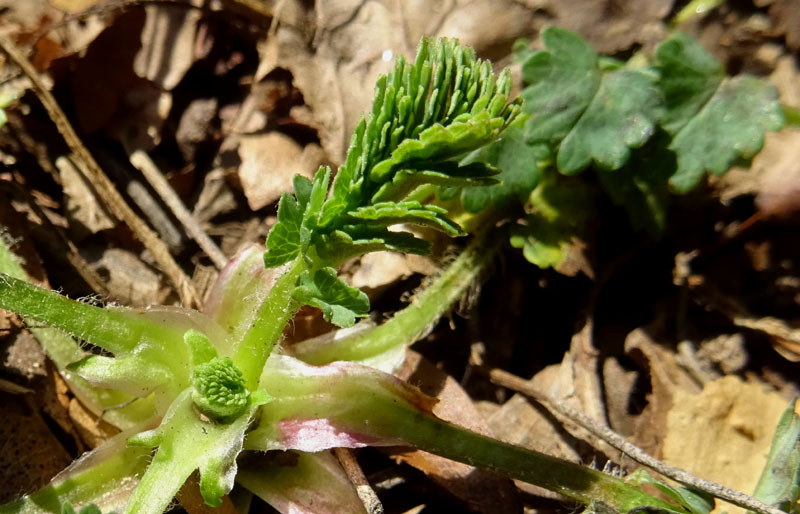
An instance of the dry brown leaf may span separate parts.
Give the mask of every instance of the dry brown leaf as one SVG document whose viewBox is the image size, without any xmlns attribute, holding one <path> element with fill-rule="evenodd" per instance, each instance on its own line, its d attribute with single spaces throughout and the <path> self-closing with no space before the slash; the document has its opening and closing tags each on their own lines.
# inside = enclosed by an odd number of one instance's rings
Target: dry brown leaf
<svg viewBox="0 0 800 514">
<path fill-rule="evenodd" d="M 78 434 L 87 447 L 91 448 L 95 448 L 112 436 L 120 432 L 117 428 L 96 416 L 83 406 L 75 397 L 70 400 L 68 411 L 70 418 Z"/>
<path fill-rule="evenodd" d="M 767 392 L 762 385 L 745 383 L 735 376 L 729 376 L 707 384 L 700 394 L 692 394 L 679 390 L 675 391 L 674 404 L 667 417 L 667 431 L 663 446 L 663 459 L 668 463 L 679 466 L 700 477 L 715 481 L 740 491 L 752 492 L 767 458 L 774 429 L 787 402 L 775 392 Z M 730 513 L 742 513 L 742 509 L 725 504 L 725 509 Z"/>
<path fill-rule="evenodd" d="M 422 451 L 394 452 L 396 458 L 413 466 L 429 475 L 435 481 L 466 502 L 477 511 L 495 514 L 521 512 L 521 506 L 512 480 Z M 418 387 L 425 393 L 439 399 L 432 412 L 438 417 L 482 434 L 492 436 L 490 428 L 473 404 L 469 396 L 454 379 L 436 367 L 414 351 L 409 351 L 405 362 L 395 373 L 398 377 Z"/>
<path fill-rule="evenodd" d="M 195 41 L 199 22 L 202 16 L 202 10 L 171 5 L 156 4 L 144 6 L 146 15 L 144 26 L 141 32 L 141 44 L 133 63 L 133 69 L 138 76 L 148 79 L 167 91 L 172 90 L 180 81 L 195 61 Z"/>
<path fill-rule="evenodd" d="M 0 407 L 0 446 L 3 450 L 0 455 L 0 504 L 19 497 L 23 493 L 31 492 L 44 485 L 71 462 L 71 457 L 53 434 L 38 412 L 33 410 L 23 397 L 7 394 L 1 394 Z"/>
<path fill-rule="evenodd" d="M 674 354 L 655 342 L 644 329 L 637 329 L 628 334 L 625 341 L 625 353 L 649 373 L 650 393 L 646 396 L 647 404 L 640 414 L 628 422 L 628 430 L 631 441 L 651 455 L 660 455 L 664 436 L 667 416 L 673 405 L 673 398 L 677 391 L 697 393 L 700 389 L 684 370 L 678 364 Z M 611 428 L 618 429 L 613 424 Z"/>
<path fill-rule="evenodd" d="M 413 271 L 407 260 L 406 255 L 394 252 L 374 252 L 361 257 L 357 268 L 348 281 L 351 286 L 361 289 L 365 289 L 367 293 L 380 291 L 386 286 L 411 275 Z"/>
<path fill-rule="evenodd" d="M 539 30 L 545 25 L 556 25 L 579 33 L 591 43 L 593 47 L 603 54 L 611 54 L 631 48 L 635 43 L 651 48 L 664 39 L 667 33 L 666 28 L 662 21 L 670 12 L 673 4 L 673 0 L 642 0 L 635 2 L 621 2 L 613 0 L 525 0 L 525 4 L 546 13 L 536 25 Z"/>
<path fill-rule="evenodd" d="M 800 50 L 800 10 L 797 5 L 796 0 L 773 0 L 769 9 L 769 15 L 776 26 L 777 32 L 785 35 L 786 44 L 791 50 L 795 51 Z"/>
<path fill-rule="evenodd" d="M 75 162 L 70 157 L 62 156 L 56 159 L 55 164 L 59 171 L 65 197 L 64 208 L 64 213 L 69 222 L 74 235 L 79 240 L 90 234 L 113 228 L 116 224 L 97 196 L 82 172 L 78 169 Z"/>
<path fill-rule="evenodd" d="M 106 277 L 106 286 L 113 297 L 124 305 L 139 307 L 163 303 L 166 291 L 158 274 L 145 264 L 132 253 L 118 248 L 107 248 L 96 253 L 91 251 L 87 252 L 87 259 L 101 276 Z"/>
<path fill-rule="evenodd" d="M 49 2 L 53 7 L 72 13 L 77 13 L 104 2 L 106 0 L 49 0 Z"/>
<path fill-rule="evenodd" d="M 300 174 L 311 178 L 319 163 L 319 156 L 313 149 L 305 150 L 291 138 L 279 132 L 241 137 L 238 151 L 241 161 L 239 176 L 248 204 L 252 210 L 258 210 L 276 201 L 282 193 L 292 189 L 292 180 L 295 174 Z"/>
</svg>

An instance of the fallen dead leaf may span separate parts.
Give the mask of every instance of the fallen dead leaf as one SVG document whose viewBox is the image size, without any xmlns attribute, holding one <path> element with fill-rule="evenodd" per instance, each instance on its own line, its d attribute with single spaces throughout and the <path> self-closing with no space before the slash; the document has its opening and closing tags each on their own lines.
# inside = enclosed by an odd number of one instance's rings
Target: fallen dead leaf
<svg viewBox="0 0 800 514">
<path fill-rule="evenodd" d="M 70 418 L 78 434 L 83 442 L 91 449 L 95 448 L 112 436 L 120 432 L 117 428 L 96 416 L 84 407 L 76 398 L 71 398 L 68 409 Z"/>
<path fill-rule="evenodd" d="M 132 253 L 119 248 L 107 248 L 99 251 L 90 249 L 84 252 L 87 259 L 100 275 L 106 279 L 106 286 L 113 297 L 124 305 L 139 307 L 163 303 L 165 299 L 165 290 L 158 274 L 145 264 Z"/>
<path fill-rule="evenodd" d="M 428 475 L 436 482 L 467 503 L 478 512 L 491 513 L 516 513 L 521 511 L 520 501 L 512 481 L 489 472 L 421 451 L 394 451 L 393 456 L 399 460 L 419 469 Z M 436 397 L 439 401 L 433 408 L 433 413 L 438 417 L 485 435 L 492 435 L 489 427 L 473 404 L 469 396 L 454 379 L 433 365 L 416 352 L 409 350 L 405 361 L 395 374 L 400 378 L 418 387 L 426 394 Z"/>
<path fill-rule="evenodd" d="M 269 133 L 249 136 L 242 136 L 238 150 L 241 161 L 239 176 L 248 204 L 252 210 L 258 210 L 276 201 L 282 193 L 292 189 L 292 179 L 296 173 L 311 178 L 315 171 L 313 150 L 305 151 L 290 137 L 278 132 Z"/>
<path fill-rule="evenodd" d="M 379 291 L 386 286 L 411 275 L 413 271 L 404 254 L 393 252 L 374 252 L 361 257 L 358 266 L 348 282 L 354 287 L 367 290 L 367 293 Z"/>
<path fill-rule="evenodd" d="M 50 430 L 38 411 L 33 410 L 21 395 L 12 395 L 3 393 L 0 403 L 0 417 L 3 421 L 0 425 L 0 446 L 3 450 L 0 455 L 0 504 L 18 497 L 23 493 L 31 492 L 42 486 L 71 462 L 71 457 Z"/>
<path fill-rule="evenodd" d="M 85 173 L 81 173 L 77 167 L 76 162 L 69 157 L 61 156 L 56 159 L 55 164 L 59 171 L 65 197 L 64 210 L 74 234 L 78 240 L 92 234 L 115 227 L 115 223 L 108 212 L 101 203 L 85 177 Z"/>
<path fill-rule="evenodd" d="M 619 2 L 615 0 L 525 0 L 525 4 L 532 8 L 541 9 L 545 14 L 537 24 L 537 29 L 541 29 L 544 25 L 555 25 L 575 31 L 587 39 L 602 54 L 613 54 L 630 48 L 635 44 L 640 44 L 647 48 L 652 48 L 665 38 L 667 32 L 663 20 L 671 11 L 673 1 L 651 0 L 632 2 Z"/>
<path fill-rule="evenodd" d="M 172 90 L 180 81 L 195 61 L 195 40 L 202 11 L 181 6 L 155 4 L 145 6 L 145 22 L 141 34 L 141 45 L 133 61 L 133 69 L 138 76 L 148 79 L 167 91 Z"/>
<path fill-rule="evenodd" d="M 740 491 L 752 492 L 767 458 L 774 429 L 787 402 L 777 393 L 767 391 L 759 384 L 746 383 L 734 376 L 728 376 L 706 384 L 701 394 L 692 394 L 679 390 L 675 391 L 673 408 L 669 411 L 666 423 L 667 431 L 663 446 L 663 459 L 668 463 L 679 466 L 700 477 L 715 481 Z M 727 512 L 737 514 L 743 512 L 741 508 L 725 505 Z"/>
</svg>

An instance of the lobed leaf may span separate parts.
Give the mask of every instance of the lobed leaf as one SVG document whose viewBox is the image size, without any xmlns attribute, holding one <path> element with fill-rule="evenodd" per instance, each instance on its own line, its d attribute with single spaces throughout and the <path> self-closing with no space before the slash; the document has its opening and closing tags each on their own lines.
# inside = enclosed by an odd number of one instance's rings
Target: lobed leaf
<svg viewBox="0 0 800 514">
<path fill-rule="evenodd" d="M 558 147 L 556 163 L 561 173 L 572 174 L 581 171 L 592 162 L 605 169 L 618 169 L 628 160 L 631 148 L 641 147 L 654 132 L 657 121 L 662 114 L 663 99 L 654 74 L 630 68 L 621 68 L 608 71 L 602 71 L 597 53 L 578 35 L 560 28 L 547 28 L 542 33 L 542 39 L 547 49 L 530 54 L 523 66 L 523 77 L 529 85 L 522 93 L 525 111 L 531 114 L 526 127 L 526 137 L 529 143 L 545 143 Z"/>
<path fill-rule="evenodd" d="M 783 120 L 776 89 L 769 83 L 751 76 L 738 76 L 724 81 L 705 105 L 675 136 L 669 148 L 677 154 L 678 167 L 669 183 L 679 192 L 689 191 L 698 185 L 706 171 L 716 174 L 722 174 L 728 171 L 736 157 L 751 158 L 763 147 L 765 131 L 781 129 Z"/>
<path fill-rule="evenodd" d="M 294 299 L 305 304 L 319 308 L 323 311 L 324 319 L 341 327 L 353 326 L 356 317 L 368 315 L 369 309 L 369 300 L 365 293 L 348 285 L 338 278 L 336 270 L 332 268 L 317 269 L 314 273 L 306 272 L 298 279 L 298 286 L 292 294 Z"/>
</svg>

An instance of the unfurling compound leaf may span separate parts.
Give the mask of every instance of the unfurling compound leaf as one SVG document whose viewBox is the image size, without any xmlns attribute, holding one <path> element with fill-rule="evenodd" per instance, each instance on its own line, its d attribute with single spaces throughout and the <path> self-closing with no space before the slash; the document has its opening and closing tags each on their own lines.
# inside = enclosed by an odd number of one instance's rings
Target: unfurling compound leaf
<svg viewBox="0 0 800 514">
<path fill-rule="evenodd" d="M 656 74 L 630 68 L 619 68 L 604 72 L 600 67 L 597 53 L 576 34 L 559 28 L 547 28 L 542 33 L 542 39 L 547 49 L 530 54 L 523 66 L 523 77 L 529 85 L 522 93 L 525 111 L 531 114 L 526 126 L 526 137 L 530 143 L 545 143 L 559 145 L 556 162 L 559 170 L 566 174 L 573 174 L 581 171 L 593 162 L 603 169 L 618 169 L 629 159 L 630 149 L 642 146 L 652 135 L 663 109 L 663 98 L 657 86 Z"/>
<path fill-rule="evenodd" d="M 791 402 L 780 418 L 773 437 L 767 461 L 754 491 L 754 496 L 766 504 L 777 507 L 786 512 L 795 513 L 800 512 L 800 506 L 798 502 L 800 498 L 800 416 L 798 416 L 798 399 Z"/>
<path fill-rule="evenodd" d="M 356 316 L 366 316 L 369 311 L 369 300 L 365 293 L 348 285 L 337 277 L 337 271 L 332 268 L 322 268 L 312 273 L 307 271 L 300 277 L 297 288 L 292 295 L 297 301 L 322 309 L 325 320 L 342 327 L 346 327 L 354 325 Z"/>
<path fill-rule="evenodd" d="M 716 174 L 726 173 L 736 157 L 751 158 L 763 147 L 764 131 L 777 130 L 784 124 L 776 88 L 764 80 L 747 75 L 725 78 L 722 66 L 695 41 L 685 34 L 678 33 L 660 45 L 656 53 L 656 67 L 660 73 L 659 84 L 666 99 L 667 108 L 662 125 L 674 137 L 668 148 L 677 154 L 677 169 L 669 182 L 678 192 L 686 192 L 697 186 L 707 171 Z"/>
</svg>

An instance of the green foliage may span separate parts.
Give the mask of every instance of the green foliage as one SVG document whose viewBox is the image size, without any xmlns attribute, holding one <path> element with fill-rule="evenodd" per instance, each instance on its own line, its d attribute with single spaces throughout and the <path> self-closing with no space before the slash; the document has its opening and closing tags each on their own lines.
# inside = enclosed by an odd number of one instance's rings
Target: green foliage
<svg viewBox="0 0 800 514">
<path fill-rule="evenodd" d="M 77 513 L 78 514 L 102 514 L 101 510 L 97 506 L 93 504 L 89 504 L 81 508 Z M 61 510 L 61 514 L 76 514 L 76 511 L 74 509 L 71 504 L 67 502 L 63 504 Z"/>
<path fill-rule="evenodd" d="M 547 143 L 558 146 L 556 164 L 562 173 L 573 174 L 581 171 L 593 161 L 601 168 L 618 169 L 627 161 L 631 148 L 639 147 L 652 135 L 657 119 L 662 116 L 663 100 L 657 86 L 655 74 L 639 70 L 621 67 L 611 70 L 601 70 L 598 54 L 576 34 L 560 28 L 550 28 L 543 31 L 541 36 L 547 50 L 532 53 L 523 65 L 523 79 L 530 85 L 522 93 L 525 103 L 524 110 L 532 115 L 526 124 L 526 137 L 529 143 Z"/>
<path fill-rule="evenodd" d="M 343 327 L 353 326 L 356 316 L 366 316 L 369 311 L 369 300 L 365 293 L 356 288 L 350 287 L 338 277 L 335 269 L 328 267 L 316 270 L 313 274 L 307 271 L 299 279 L 298 286 L 293 293 L 293 297 L 302 303 L 316 307 L 322 310 L 325 320 Z"/>
<path fill-rule="evenodd" d="M 682 486 L 672 486 L 662 481 L 656 479 L 642 467 L 627 477 L 626 482 L 639 486 L 645 484 L 650 484 L 660 491 L 666 497 L 674 501 L 690 514 L 708 514 L 714 509 L 715 503 L 714 498 L 706 493 L 697 490 Z"/>
<path fill-rule="evenodd" d="M 423 39 L 413 65 L 399 58 L 392 72 L 377 82 L 371 115 L 359 123 L 352 140 L 345 162 L 336 175 L 328 198 L 329 170 L 321 167 L 312 181 L 302 178 L 295 179 L 295 195 L 283 194 L 278 209 L 278 221 L 268 235 L 265 265 L 275 267 L 301 257 L 309 261 L 310 272 L 304 275 L 293 297 L 299 301 L 322 308 L 327 319 L 343 326 L 352 324 L 356 316 L 365 315 L 368 309 L 365 299 L 336 279 L 333 269 L 348 258 L 376 250 L 393 250 L 411 253 L 426 253 L 428 243 L 409 232 L 399 233 L 389 228 L 403 224 L 429 227 L 451 236 L 464 235 L 460 227 L 448 218 L 446 209 L 407 199 L 417 188 L 425 185 L 458 186 L 494 183 L 491 177 L 497 170 L 482 163 L 459 163 L 459 158 L 495 140 L 519 112 L 519 101 L 507 102 L 512 79 L 506 70 L 495 80 L 490 62 L 477 60 L 473 50 L 459 45 L 455 40 L 428 41 Z M 334 288 L 327 292 L 321 286 Z"/>
<path fill-rule="evenodd" d="M 783 119 L 775 88 L 764 80 L 749 76 L 726 77 L 723 66 L 690 37 L 677 32 L 659 46 L 650 67 L 640 67 L 641 56 L 627 64 L 601 56 L 576 34 L 560 28 L 547 28 L 540 33 L 545 49 L 534 51 L 522 42 L 515 47 L 515 57 L 522 62 L 524 111 L 528 115 L 521 135 L 517 120 L 501 139 L 476 153 L 461 163 L 482 162 L 501 169 L 502 186 L 462 188 L 461 200 L 465 210 L 476 213 L 491 203 L 507 207 L 534 190 L 545 168 L 553 167 L 565 175 L 574 175 L 591 167 L 611 200 L 626 210 L 635 227 L 657 236 L 666 225 L 669 191 L 686 192 L 700 184 L 706 172 L 724 174 L 736 159 L 753 157 L 763 145 L 764 131 L 780 129 Z M 527 259 L 540 266 L 556 266 L 564 256 L 566 244 L 581 233 L 581 218 L 570 220 L 565 212 L 555 223 L 534 215 L 513 231 L 512 244 L 523 249 Z M 452 197 L 456 192 L 443 190 L 442 198 Z"/>
<path fill-rule="evenodd" d="M 770 450 L 767 461 L 754 491 L 754 497 L 769 505 L 775 506 L 788 513 L 800 513 L 800 506 L 798 502 L 800 498 L 800 417 L 797 413 L 797 400 L 791 402 L 780 418 L 774 433 Z"/>
</svg>

